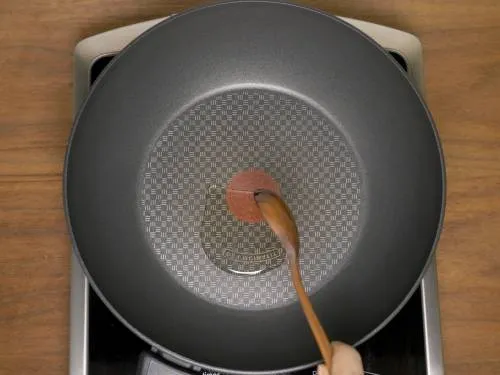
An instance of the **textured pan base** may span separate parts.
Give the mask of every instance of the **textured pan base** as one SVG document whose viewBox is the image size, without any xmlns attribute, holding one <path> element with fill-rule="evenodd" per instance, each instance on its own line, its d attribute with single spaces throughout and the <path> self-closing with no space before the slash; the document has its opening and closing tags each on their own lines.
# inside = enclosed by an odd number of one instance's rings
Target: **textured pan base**
<svg viewBox="0 0 500 375">
<path fill-rule="evenodd" d="M 263 223 L 249 224 L 235 219 L 227 208 L 224 195 L 228 183 L 233 176 L 243 170 L 254 168 L 264 171 L 280 185 L 282 195 L 294 213 L 301 236 L 301 267 L 306 288 L 312 294 L 331 279 L 351 248 L 351 243 L 358 229 L 361 183 L 355 155 L 333 123 L 308 103 L 287 94 L 254 88 L 224 92 L 204 99 L 184 112 L 168 125 L 156 141 L 147 159 L 141 188 L 141 209 L 153 252 L 180 284 L 192 292 L 214 303 L 242 309 L 264 309 L 282 306 L 296 299 L 279 244 Z M 250 273 L 269 271 L 254 276 L 230 274 L 229 269 Z"/>
</svg>

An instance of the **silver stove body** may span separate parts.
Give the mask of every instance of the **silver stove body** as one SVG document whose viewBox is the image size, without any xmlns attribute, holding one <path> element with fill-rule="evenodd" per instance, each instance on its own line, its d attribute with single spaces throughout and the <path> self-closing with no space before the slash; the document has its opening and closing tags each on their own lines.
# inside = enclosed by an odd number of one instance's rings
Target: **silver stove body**
<svg viewBox="0 0 500 375">
<path fill-rule="evenodd" d="M 88 93 L 90 88 L 90 68 L 96 60 L 105 56 L 115 55 L 133 40 L 148 29 L 166 18 L 160 18 L 115 29 L 87 38 L 78 43 L 74 52 L 74 112 L 75 116 Z M 70 358 L 69 375 L 89 375 L 88 370 L 88 325 L 89 319 L 88 299 L 90 285 L 77 259 L 73 252 L 71 263 L 70 326 Z M 427 375 L 444 375 L 437 277 L 435 257 L 430 263 L 421 283 L 422 305 L 426 367 Z M 408 68 L 408 75 L 419 91 L 424 94 L 423 64 L 422 47 L 420 41 L 415 36 L 405 32 L 387 27 L 363 21 L 339 17 L 356 27 L 369 36 L 387 50 L 397 53 L 404 58 Z"/>
</svg>

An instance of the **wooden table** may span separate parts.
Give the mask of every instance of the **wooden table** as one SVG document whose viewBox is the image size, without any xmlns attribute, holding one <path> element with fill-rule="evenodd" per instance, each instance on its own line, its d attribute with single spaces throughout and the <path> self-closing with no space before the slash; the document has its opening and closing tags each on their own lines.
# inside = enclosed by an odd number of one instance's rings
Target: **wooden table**
<svg viewBox="0 0 500 375">
<path fill-rule="evenodd" d="M 72 120 L 72 50 L 79 39 L 116 27 L 169 14 L 203 1 L 129 0 L 82 0 L 78 1 L 4 0 L 0 4 L 0 343 L 0 374 L 66 374 L 68 370 L 68 305 L 70 252 L 61 199 L 61 174 L 66 143 Z M 448 174 L 448 200 L 445 227 L 439 247 L 438 262 L 446 368 L 447 373 L 457 375 L 500 374 L 500 8 L 496 0 L 455 1 L 365 0 L 311 1 L 303 2 L 339 15 L 367 20 L 412 32 L 421 38 L 424 48 L 428 102 L 436 120 L 443 142 Z"/>
</svg>

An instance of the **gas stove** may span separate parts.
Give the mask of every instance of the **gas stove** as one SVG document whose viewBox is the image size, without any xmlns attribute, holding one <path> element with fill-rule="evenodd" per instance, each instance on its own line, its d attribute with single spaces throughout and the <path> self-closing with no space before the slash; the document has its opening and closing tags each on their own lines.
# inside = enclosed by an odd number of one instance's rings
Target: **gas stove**
<svg viewBox="0 0 500 375">
<path fill-rule="evenodd" d="M 167 356 L 145 342 L 125 327 L 107 308 L 90 286 L 74 254 L 72 260 L 70 323 L 70 375 L 120 375 L 210 374 L 214 373 Z M 393 316 L 387 325 L 358 347 L 363 359 L 366 374 L 377 375 L 440 375 L 444 374 L 441 340 L 438 294 L 435 259 L 433 257 L 422 281 L 402 309 Z M 112 30 L 84 39 L 76 46 L 74 56 L 74 108 L 75 114 L 89 91 L 92 84 L 118 52 L 134 39 L 165 18 L 161 18 Z M 413 35 L 387 27 L 353 19 L 342 19 L 358 28 L 385 48 L 407 73 L 417 89 L 423 92 L 423 71 L 422 48 L 418 39 Z M 309 368 L 295 374 L 315 374 L 315 368 Z"/>
</svg>

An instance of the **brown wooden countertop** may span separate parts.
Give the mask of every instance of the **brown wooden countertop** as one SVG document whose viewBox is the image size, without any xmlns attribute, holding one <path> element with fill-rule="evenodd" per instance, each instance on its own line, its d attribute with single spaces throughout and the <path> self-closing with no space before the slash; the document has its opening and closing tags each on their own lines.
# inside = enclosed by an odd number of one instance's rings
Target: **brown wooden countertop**
<svg viewBox="0 0 500 375">
<path fill-rule="evenodd" d="M 0 374 L 68 374 L 68 305 L 70 252 L 61 199 L 61 174 L 66 141 L 71 127 L 72 111 L 72 54 L 74 46 L 80 39 L 115 27 L 170 14 L 203 1 L 131 0 L 81 0 L 77 1 L 2 0 L 0 6 Z M 500 374 L 500 6 L 497 0 L 414 1 L 408 0 L 307 1 L 303 2 L 339 15 L 375 22 L 414 33 L 422 39 L 425 56 L 427 98 L 441 134 L 447 164 L 448 198 L 445 227 L 439 247 L 438 262 L 446 370 L 449 375 Z"/>
</svg>

